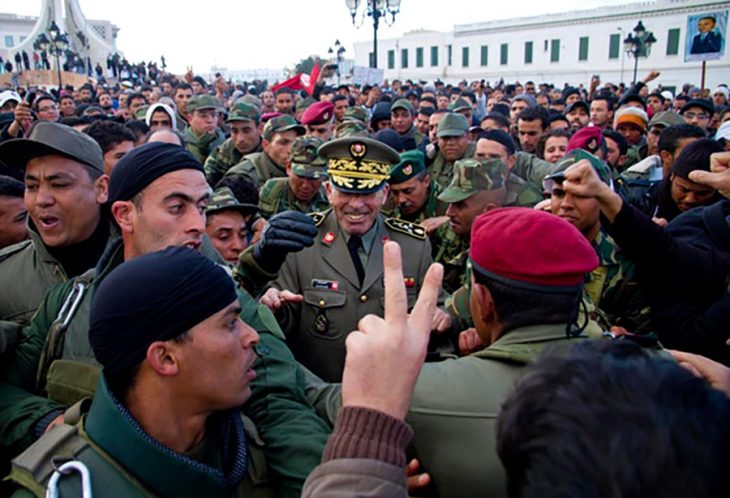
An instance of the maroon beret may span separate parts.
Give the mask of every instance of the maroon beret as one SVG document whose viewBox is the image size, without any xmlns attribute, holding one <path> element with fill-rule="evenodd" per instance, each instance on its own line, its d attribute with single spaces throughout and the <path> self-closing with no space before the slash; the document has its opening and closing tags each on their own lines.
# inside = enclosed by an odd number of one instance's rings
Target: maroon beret
<svg viewBox="0 0 730 498">
<path fill-rule="evenodd" d="M 544 211 L 526 208 L 503 208 L 490 211 L 477 217 L 473 224 L 470 247 L 470 257 L 474 270 L 489 278 L 509 285 L 520 284 L 526 289 L 548 291 L 562 287 L 578 287 L 584 283 L 585 273 L 594 270 L 598 265 L 598 258 L 595 251 L 587 240 L 571 223 Z"/>
<path fill-rule="evenodd" d="M 582 149 L 594 154 L 599 150 L 603 137 L 601 128 L 597 126 L 587 126 L 575 132 L 569 141 L 566 151 L 567 152 L 577 149 Z"/>
<path fill-rule="evenodd" d="M 301 122 L 303 125 L 314 124 L 324 124 L 329 123 L 333 115 L 334 106 L 331 102 L 321 101 L 309 106 L 304 112 L 301 117 Z"/>
</svg>

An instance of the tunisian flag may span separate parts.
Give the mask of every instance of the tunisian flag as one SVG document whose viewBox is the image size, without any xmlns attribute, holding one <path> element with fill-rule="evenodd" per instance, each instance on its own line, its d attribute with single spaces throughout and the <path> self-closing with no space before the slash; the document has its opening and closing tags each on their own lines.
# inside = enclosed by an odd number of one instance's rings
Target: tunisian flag
<svg viewBox="0 0 730 498">
<path fill-rule="evenodd" d="M 275 93 L 280 88 L 286 87 L 296 91 L 304 89 L 309 95 L 312 95 L 314 87 L 319 75 L 320 71 L 319 63 L 316 63 L 313 68 L 311 74 L 300 73 L 293 77 L 278 84 L 273 86 L 272 89 Z"/>
</svg>

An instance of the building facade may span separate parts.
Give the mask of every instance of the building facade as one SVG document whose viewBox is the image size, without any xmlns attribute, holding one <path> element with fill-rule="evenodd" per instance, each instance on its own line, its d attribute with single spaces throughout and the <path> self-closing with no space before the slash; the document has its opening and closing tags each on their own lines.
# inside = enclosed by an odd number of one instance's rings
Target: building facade
<svg viewBox="0 0 730 498">
<path fill-rule="evenodd" d="M 656 0 L 587 10 L 459 25 L 451 32 L 417 31 L 408 33 L 400 38 L 379 40 L 378 49 L 379 67 L 385 69 L 385 79 L 417 79 L 432 81 L 438 79 L 452 83 L 465 79 L 469 81 L 484 79 L 493 83 L 501 79 L 509 82 L 530 80 L 555 84 L 588 85 L 593 75 L 598 74 L 603 82 L 632 82 L 635 60 L 624 52 L 623 41 L 640 20 L 657 39 L 648 57 L 638 59 L 638 79 L 654 68 L 662 74 L 656 82 L 667 88 L 680 87 L 685 83 L 700 85 L 702 62 L 684 62 L 687 42 L 688 16 L 730 9 L 729 1 L 673 0 Z M 726 47 L 720 60 L 707 61 L 705 87 L 713 87 L 720 83 L 730 83 L 730 56 Z M 371 42 L 355 43 L 355 63 L 368 66 L 372 50 Z"/>
</svg>

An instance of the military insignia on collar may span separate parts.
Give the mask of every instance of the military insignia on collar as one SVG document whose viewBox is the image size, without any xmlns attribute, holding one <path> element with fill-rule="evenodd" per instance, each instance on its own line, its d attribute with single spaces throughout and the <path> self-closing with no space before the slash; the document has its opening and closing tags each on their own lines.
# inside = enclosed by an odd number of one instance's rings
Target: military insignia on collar
<svg viewBox="0 0 730 498">
<path fill-rule="evenodd" d="M 426 232 L 424 228 L 419 225 L 396 218 L 387 218 L 385 221 L 386 226 L 393 230 L 410 236 L 420 240 L 426 240 Z"/>
<path fill-rule="evenodd" d="M 315 289 L 338 290 L 339 286 L 339 282 L 330 280 L 318 279 L 312 279 L 311 286 Z"/>
<path fill-rule="evenodd" d="M 367 149 L 364 143 L 360 142 L 355 142 L 350 145 L 350 153 L 353 157 L 358 158 L 362 157 L 367 153 Z"/>
<path fill-rule="evenodd" d="M 327 245 L 331 245 L 334 241 L 336 237 L 334 232 L 329 231 L 325 234 L 322 239 L 322 242 Z"/>
<path fill-rule="evenodd" d="M 415 278 L 411 277 L 404 277 L 404 283 L 406 288 L 413 288 L 417 285 L 416 284 Z"/>
<path fill-rule="evenodd" d="M 402 168 L 402 170 L 404 175 L 410 176 L 413 172 L 413 168 L 410 164 Z"/>
<path fill-rule="evenodd" d="M 323 212 L 317 212 L 309 213 L 308 216 L 309 216 L 314 220 L 315 226 L 320 226 L 324 221 L 327 215 L 328 210 Z"/>
<path fill-rule="evenodd" d="M 381 240 L 383 244 L 384 244 L 390 240 L 390 239 L 387 235 L 383 235 Z"/>
</svg>

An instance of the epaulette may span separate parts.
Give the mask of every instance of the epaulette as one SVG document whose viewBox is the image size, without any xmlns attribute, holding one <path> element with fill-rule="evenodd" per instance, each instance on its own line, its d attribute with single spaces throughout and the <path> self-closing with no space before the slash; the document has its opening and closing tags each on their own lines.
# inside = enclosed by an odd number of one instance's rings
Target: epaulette
<svg viewBox="0 0 730 498">
<path fill-rule="evenodd" d="M 386 226 L 398 232 L 406 234 L 419 240 L 426 240 L 426 230 L 420 225 L 396 218 L 386 218 L 385 221 Z"/>
<path fill-rule="evenodd" d="M 326 210 L 327 211 L 308 213 L 308 214 L 314 221 L 315 222 L 315 226 L 319 227 L 324 221 L 329 213 L 330 209 Z"/>
<path fill-rule="evenodd" d="M 23 250 L 33 242 L 28 239 L 4 248 L 0 252 L 0 262 L 4 261 L 13 255 Z"/>
</svg>

